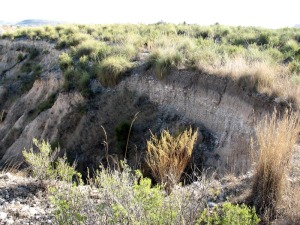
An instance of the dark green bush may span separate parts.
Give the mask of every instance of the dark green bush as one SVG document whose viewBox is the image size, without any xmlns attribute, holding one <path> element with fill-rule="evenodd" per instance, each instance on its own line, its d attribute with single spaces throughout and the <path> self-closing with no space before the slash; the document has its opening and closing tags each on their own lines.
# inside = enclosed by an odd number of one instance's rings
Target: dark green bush
<svg viewBox="0 0 300 225">
<path fill-rule="evenodd" d="M 90 80 L 91 78 L 90 74 L 86 71 L 75 68 L 68 68 L 64 73 L 64 82 L 63 87 L 65 91 L 77 90 L 78 91 L 85 97 L 89 97 L 91 95 L 91 91 L 89 87 Z"/>
<path fill-rule="evenodd" d="M 17 57 L 17 61 L 20 62 L 22 62 L 25 58 L 26 60 L 26 55 L 24 55 L 21 53 L 19 53 Z"/>
<path fill-rule="evenodd" d="M 29 54 L 29 58 L 30 60 L 34 59 L 40 54 L 40 50 L 36 48 L 31 48 L 28 50 Z"/>
<path fill-rule="evenodd" d="M 262 33 L 258 36 L 257 43 L 259 45 L 266 45 L 270 43 L 270 34 L 266 33 Z"/>
<path fill-rule="evenodd" d="M 37 110 L 38 114 L 52 107 L 56 100 L 56 94 L 54 93 L 55 94 L 51 94 L 45 101 L 41 103 L 37 106 Z"/>
<path fill-rule="evenodd" d="M 126 145 L 130 128 L 130 123 L 127 121 L 123 121 L 115 128 L 116 144 L 118 149 L 121 150 L 125 150 Z"/>
<path fill-rule="evenodd" d="M 66 70 L 71 66 L 72 66 L 73 62 L 72 58 L 70 57 L 68 53 L 64 52 L 60 55 L 59 54 L 59 58 L 58 58 L 61 70 L 65 71 Z"/>
</svg>

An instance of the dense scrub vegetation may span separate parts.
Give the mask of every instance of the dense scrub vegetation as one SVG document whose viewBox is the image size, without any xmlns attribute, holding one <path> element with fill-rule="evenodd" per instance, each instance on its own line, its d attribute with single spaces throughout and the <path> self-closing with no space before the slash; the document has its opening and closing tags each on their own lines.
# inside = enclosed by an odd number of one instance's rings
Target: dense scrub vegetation
<svg viewBox="0 0 300 225">
<path fill-rule="evenodd" d="M 86 96 L 90 96 L 90 80 L 96 78 L 105 86 L 114 86 L 124 74 L 142 62 L 146 62 L 150 66 L 154 68 L 159 79 L 165 77 L 171 68 L 184 68 L 197 69 L 207 73 L 224 76 L 229 76 L 239 81 L 240 86 L 247 90 L 253 90 L 293 102 L 297 101 L 300 81 L 300 30 L 296 28 L 287 28 L 274 30 L 251 27 L 230 27 L 217 24 L 209 27 L 182 24 L 178 25 L 163 24 L 140 25 L 64 25 L 19 29 L 9 33 L 5 33 L 2 37 L 11 39 L 26 38 L 33 40 L 44 40 L 55 42 L 57 48 L 65 51 L 59 58 L 61 68 L 64 72 L 66 80 L 65 87 L 68 90 L 76 89 L 80 91 Z"/>
<path fill-rule="evenodd" d="M 30 166 L 30 170 L 35 177 L 41 180 L 48 179 L 52 180 L 48 186 L 49 199 L 54 206 L 53 213 L 57 224 L 174 224 L 242 224 L 253 225 L 257 224 L 260 220 L 256 214 L 255 209 L 244 205 L 234 205 L 227 201 L 221 208 L 215 207 L 212 212 L 206 208 L 206 204 L 210 187 L 210 183 L 204 174 L 196 179 L 197 181 L 196 189 L 185 189 L 179 186 L 175 180 L 171 189 L 168 181 L 161 180 L 157 185 L 153 185 L 151 179 L 143 176 L 139 170 L 134 171 L 124 162 L 118 162 L 114 170 L 100 166 L 87 181 L 88 186 L 84 185 L 81 175 L 75 169 L 77 164 L 69 165 L 65 156 L 61 158 L 58 157 L 59 149 L 53 150 L 48 142 L 35 140 L 34 138 L 34 145 L 39 149 L 35 152 L 32 147 L 28 152 L 24 149 L 23 154 L 26 161 Z M 149 143 L 154 149 L 164 149 L 166 144 L 170 144 L 178 149 L 186 142 L 189 135 L 195 138 L 196 133 L 192 135 L 190 130 L 183 133 L 176 137 L 171 137 L 167 131 L 160 141 L 156 141 Z M 161 171 L 163 177 L 169 176 L 173 177 L 183 173 L 180 167 L 177 171 Z M 185 158 L 189 158 L 191 154 L 187 153 Z M 180 151 L 180 154 L 185 155 L 184 151 Z M 173 157 L 170 161 L 178 159 Z M 156 173 L 156 171 L 152 169 L 152 173 Z"/>
</svg>

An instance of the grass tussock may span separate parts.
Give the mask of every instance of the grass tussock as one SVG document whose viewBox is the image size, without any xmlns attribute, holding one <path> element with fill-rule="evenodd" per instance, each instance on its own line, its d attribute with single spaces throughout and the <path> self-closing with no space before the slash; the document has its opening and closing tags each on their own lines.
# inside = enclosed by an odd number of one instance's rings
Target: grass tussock
<svg viewBox="0 0 300 225">
<path fill-rule="evenodd" d="M 150 56 L 149 58 L 149 62 L 155 69 L 157 77 L 160 79 L 164 78 L 167 75 L 171 68 L 175 68 L 182 64 L 183 62 L 183 57 L 181 53 L 177 51 L 175 47 L 171 47 L 166 49 L 159 48 L 153 51 Z"/>
<path fill-rule="evenodd" d="M 85 55 L 90 57 L 94 57 L 96 56 L 98 52 L 101 47 L 101 42 L 94 40 L 91 39 L 84 41 L 80 43 L 80 44 L 75 47 L 73 47 L 73 53 L 75 57 L 79 59 L 81 57 Z"/>
<path fill-rule="evenodd" d="M 191 128 L 176 136 L 178 137 L 174 137 L 166 130 L 163 131 L 160 137 L 152 134 L 151 139 L 147 143 L 147 152 L 146 161 L 151 170 L 153 176 L 157 182 L 166 185 L 166 189 L 171 189 L 180 179 L 186 167 L 190 161 L 195 142 L 197 141 L 198 131 L 193 132 Z"/>
<path fill-rule="evenodd" d="M 257 142 L 259 150 L 259 154 L 255 170 L 255 175 L 253 185 L 253 193 L 254 203 L 259 213 L 263 214 L 271 219 L 275 217 L 278 207 L 282 202 L 282 198 L 285 191 L 288 186 L 287 174 L 295 144 L 298 140 L 298 135 L 300 131 L 300 122 L 299 117 L 296 113 L 290 112 L 291 113 L 286 112 L 279 118 L 275 111 L 271 117 L 267 117 L 256 127 Z"/>
<path fill-rule="evenodd" d="M 100 81 L 102 85 L 107 86 L 112 86 L 116 85 L 122 75 L 129 69 L 133 66 L 133 63 L 132 63 L 127 59 L 121 56 L 113 56 L 105 58 L 102 62 L 100 62 L 97 66 L 96 64 L 94 70 L 96 75 Z"/>
<path fill-rule="evenodd" d="M 63 71 L 67 69 L 72 65 L 73 61 L 71 57 L 68 53 L 64 52 L 58 57 L 58 58 L 61 70 L 63 70 Z"/>
</svg>

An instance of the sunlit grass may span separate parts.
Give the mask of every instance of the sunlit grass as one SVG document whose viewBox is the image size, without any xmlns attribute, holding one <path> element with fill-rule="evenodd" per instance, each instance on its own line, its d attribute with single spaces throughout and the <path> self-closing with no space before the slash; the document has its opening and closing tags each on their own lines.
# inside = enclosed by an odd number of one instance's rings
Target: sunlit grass
<svg viewBox="0 0 300 225">
<path fill-rule="evenodd" d="M 134 65 L 127 59 L 121 56 L 111 56 L 106 58 L 101 62 L 95 65 L 94 70 L 94 72 L 102 84 L 102 85 L 107 86 L 112 86 L 116 85 L 122 75 L 129 69 Z"/>
</svg>

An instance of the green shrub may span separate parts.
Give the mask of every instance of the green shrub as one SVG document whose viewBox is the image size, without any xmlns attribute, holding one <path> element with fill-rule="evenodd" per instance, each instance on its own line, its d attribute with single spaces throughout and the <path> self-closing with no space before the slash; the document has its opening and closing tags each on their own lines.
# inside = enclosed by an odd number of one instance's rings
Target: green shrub
<svg viewBox="0 0 300 225">
<path fill-rule="evenodd" d="M 258 37 L 257 44 L 260 45 L 265 45 L 269 44 L 270 40 L 270 34 L 266 33 L 261 33 Z"/>
<path fill-rule="evenodd" d="M 290 62 L 288 67 L 290 72 L 294 74 L 300 74 L 300 60 L 298 61 L 299 60 L 294 60 L 296 61 L 292 61 L 291 64 Z"/>
<path fill-rule="evenodd" d="M 24 55 L 21 53 L 19 53 L 17 57 L 17 61 L 20 62 L 22 62 L 25 58 L 26 60 L 26 55 Z"/>
<path fill-rule="evenodd" d="M 229 202 L 227 202 L 223 204 L 222 208 L 216 207 L 211 211 L 208 211 L 208 209 L 205 209 L 202 213 L 200 217 L 197 222 L 198 225 L 203 225 L 201 224 L 210 225 L 254 225 L 259 224 L 260 220 L 256 214 L 255 209 L 256 208 L 250 208 L 243 204 L 241 206 L 237 205 L 234 205 Z"/>
<path fill-rule="evenodd" d="M 30 166 L 34 176 L 40 179 L 54 179 L 64 181 L 52 183 L 48 188 L 49 197 L 53 207 L 53 211 L 54 219 L 57 224 L 141 224 L 148 224 L 152 225 L 161 224 L 195 224 L 197 218 L 195 216 L 203 209 L 201 205 L 207 200 L 201 195 L 195 198 L 194 191 L 188 189 L 182 190 L 179 188 L 176 193 L 171 193 L 167 195 L 162 187 L 158 185 L 154 186 L 149 178 L 144 178 L 140 171 L 132 171 L 126 163 L 121 163 L 122 173 L 118 170 L 111 170 L 100 167 L 100 170 L 96 170 L 93 178 L 89 179 L 89 186 L 83 185 L 81 175 L 75 169 L 76 163 L 71 166 L 67 163 L 66 154 L 61 158 L 57 158 L 58 150 L 52 151 L 49 143 L 44 141 L 39 142 L 35 138 L 33 141 L 39 151 L 35 151 L 31 148 L 29 152 L 25 151 L 22 152 L 26 161 Z M 201 192 L 205 192 L 204 188 Z"/>
<path fill-rule="evenodd" d="M 63 70 L 63 71 L 68 69 L 73 63 L 73 61 L 71 57 L 68 53 L 64 52 L 58 56 L 60 57 L 58 58 L 61 70 Z"/>
<path fill-rule="evenodd" d="M 89 97 L 91 95 L 91 91 L 89 87 L 91 77 L 90 76 L 88 72 L 84 71 L 83 70 L 80 74 L 80 75 L 77 79 L 76 87 L 81 93 L 84 97 Z"/>
<path fill-rule="evenodd" d="M 55 178 L 56 175 L 54 170 L 53 169 L 53 165 L 56 158 L 57 157 L 58 149 L 52 150 L 50 144 L 44 140 L 40 142 L 36 139 L 33 139 L 33 143 L 38 149 L 38 151 L 36 151 L 32 148 L 30 148 L 28 152 L 24 149 L 22 152 L 23 155 L 25 160 L 29 165 L 34 177 L 38 178 L 39 179 L 50 179 Z"/>
<path fill-rule="evenodd" d="M 112 54 L 113 50 L 114 49 L 110 46 L 106 45 L 106 44 L 101 42 L 100 45 L 100 46 L 96 55 L 95 61 L 98 60 L 96 61 L 101 61 L 107 57 Z"/>
<path fill-rule="evenodd" d="M 62 159 L 57 157 L 60 150 L 58 147 L 54 150 L 51 149 L 51 145 L 47 142 L 43 140 L 41 142 L 36 139 L 33 139 L 33 144 L 39 149 L 36 151 L 32 148 L 29 149 L 29 151 L 23 150 L 22 153 L 25 160 L 29 165 L 32 172 L 33 176 L 39 179 L 59 179 L 67 182 L 71 182 L 74 177 L 81 183 L 81 176 L 75 169 L 76 165 L 75 163 L 71 166 L 68 165 L 66 156 L 64 155 Z"/>
<path fill-rule="evenodd" d="M 89 211 L 89 207 L 88 203 L 90 203 L 88 199 L 89 197 L 88 193 L 87 193 L 74 184 L 66 183 L 62 183 L 52 187 L 48 187 L 49 197 L 50 201 L 54 207 L 53 214 L 54 214 L 55 222 L 60 225 L 86 224 L 87 218 Z M 94 222 L 90 224 L 95 224 Z"/>
<path fill-rule="evenodd" d="M 190 67 L 195 68 L 197 68 L 201 70 L 209 70 L 207 69 L 211 67 L 213 68 L 217 68 L 221 66 L 223 62 L 224 57 L 221 55 L 225 55 L 224 54 L 217 51 L 218 50 L 215 46 L 211 46 L 209 45 L 207 46 L 203 46 L 200 48 L 191 53 L 188 59 L 188 63 Z"/>
<path fill-rule="evenodd" d="M 124 45 L 120 45 L 113 48 L 112 49 L 112 53 L 115 55 L 121 56 L 128 59 L 129 60 L 130 60 L 136 57 L 136 56 L 138 52 L 134 45 L 130 44 L 126 44 Z"/>
<path fill-rule="evenodd" d="M 56 47 L 56 48 L 61 49 L 69 47 L 76 46 L 87 40 L 91 39 L 91 37 L 90 35 L 78 32 L 79 33 L 69 34 L 64 34 L 60 36 L 57 42 Z"/>
<path fill-rule="evenodd" d="M 64 73 L 64 82 L 63 87 L 65 91 L 76 90 L 80 92 L 84 97 L 88 97 L 91 93 L 89 86 L 91 77 L 89 73 L 87 71 L 79 69 L 73 68 L 68 68 Z"/>
<path fill-rule="evenodd" d="M 83 42 L 88 40 L 91 39 L 91 36 L 87 34 L 81 33 L 76 33 L 70 36 L 68 36 L 69 38 L 66 44 L 68 46 L 66 47 L 76 46 L 82 43 Z"/>
<path fill-rule="evenodd" d="M 90 39 L 92 40 L 88 40 L 84 41 L 77 46 L 78 47 L 73 48 L 72 52 L 75 57 L 75 58 L 79 59 L 81 56 L 85 55 L 91 58 L 96 56 L 98 52 L 101 47 L 101 43 L 98 41 L 94 40 Z"/>
<path fill-rule="evenodd" d="M 89 65 L 89 60 L 87 56 L 85 55 L 84 55 L 80 57 L 79 60 L 78 64 L 79 68 L 83 70 L 87 70 Z"/>
<path fill-rule="evenodd" d="M 21 72 L 27 73 L 27 74 L 31 72 L 33 72 L 33 76 L 38 76 L 40 73 L 42 68 L 41 67 L 38 63 L 33 61 L 31 61 L 24 63 L 21 67 Z"/>
<path fill-rule="evenodd" d="M 65 91 L 69 91 L 75 88 L 75 85 L 76 79 L 75 79 L 77 71 L 73 68 L 71 68 L 73 67 L 69 68 L 65 71 L 64 72 L 64 79 L 63 88 Z"/>
<path fill-rule="evenodd" d="M 40 51 L 40 50 L 36 48 L 31 48 L 28 50 L 29 54 L 29 58 L 30 60 L 35 59 L 38 55 L 39 57 Z"/>
<path fill-rule="evenodd" d="M 292 53 L 296 52 L 299 48 L 299 44 L 294 40 L 290 40 L 286 42 L 284 46 L 283 46 L 281 50 L 284 52 L 292 52 Z"/>
<path fill-rule="evenodd" d="M 24 63 L 21 67 L 21 72 L 28 73 L 30 73 L 32 70 L 32 63 L 31 62 L 28 62 Z"/>
<path fill-rule="evenodd" d="M 14 40 L 15 36 L 15 33 L 11 31 L 12 32 L 6 32 L 0 37 L 4 39 Z"/>
<path fill-rule="evenodd" d="M 70 183 L 71 183 L 74 181 L 75 181 L 80 184 L 83 184 L 82 179 L 82 177 L 80 173 L 76 171 L 76 162 L 74 162 L 72 166 L 69 165 L 67 159 L 66 154 L 64 154 L 63 157 L 59 157 L 56 161 L 55 163 L 55 167 L 53 168 L 54 172 L 56 175 L 56 179 Z"/>
<path fill-rule="evenodd" d="M 122 75 L 129 69 L 134 65 L 127 59 L 123 57 L 119 56 L 110 56 L 106 58 L 100 63 L 95 65 L 94 70 L 94 72 L 100 81 L 102 85 L 107 86 L 112 86 L 116 85 Z"/>
<path fill-rule="evenodd" d="M 188 199 L 188 193 L 184 196 L 170 194 L 167 198 L 161 186 L 152 186 L 150 178 L 144 178 L 138 170 L 134 174 L 126 164 L 122 164 L 123 172 L 107 170 L 96 171 L 95 179 L 93 184 L 100 188 L 98 189 L 102 194 L 103 202 L 98 207 L 100 215 L 106 215 L 106 223 L 111 224 L 154 224 L 152 225 L 161 224 L 180 224 L 189 219 L 181 214 L 181 208 L 183 203 L 183 199 Z M 186 216 L 190 216 L 190 212 L 187 212 Z"/>
</svg>

